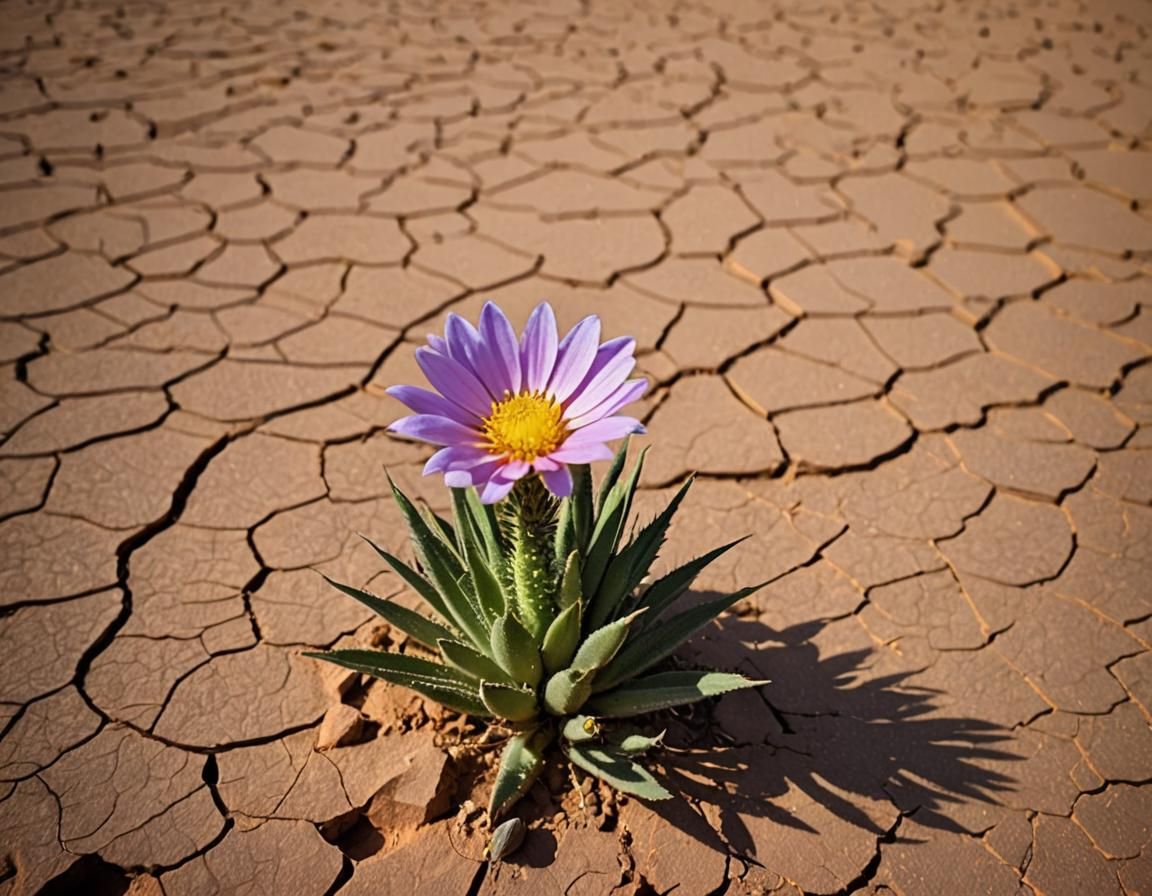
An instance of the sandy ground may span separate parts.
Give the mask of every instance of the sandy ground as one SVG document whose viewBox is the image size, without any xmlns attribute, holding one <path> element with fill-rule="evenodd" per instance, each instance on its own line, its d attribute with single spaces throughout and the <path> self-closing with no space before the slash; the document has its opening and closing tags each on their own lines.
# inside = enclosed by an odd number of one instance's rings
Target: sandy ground
<svg viewBox="0 0 1152 896">
<path fill-rule="evenodd" d="M 287 3 L 6 2 L 0 13 L 0 893 L 327 894 L 1070 894 L 1152 893 L 1152 511 L 1152 57 L 1148 3 L 717 2 Z M 653 392 L 636 410 L 649 424 L 644 514 L 692 469 L 702 474 L 666 554 L 678 560 L 750 531 L 754 537 L 698 583 L 703 592 L 773 581 L 691 646 L 683 660 L 742 670 L 773 684 L 660 723 L 671 726 L 664 771 L 688 797 L 655 808 L 613 797 L 553 766 L 523 805 L 533 831 L 514 862 L 485 865 L 480 814 L 498 736 L 386 687 L 331 675 L 298 654 L 309 646 L 396 641 L 355 604 L 325 589 L 311 568 L 411 601 L 354 533 L 408 553 L 380 468 L 437 507 L 445 490 L 418 475 L 428 451 L 384 434 L 401 409 L 382 389 L 419 379 L 412 350 L 450 309 L 472 316 L 491 297 L 520 324 L 537 300 L 551 299 L 564 325 L 598 312 L 608 335 L 634 334 Z"/>
</svg>

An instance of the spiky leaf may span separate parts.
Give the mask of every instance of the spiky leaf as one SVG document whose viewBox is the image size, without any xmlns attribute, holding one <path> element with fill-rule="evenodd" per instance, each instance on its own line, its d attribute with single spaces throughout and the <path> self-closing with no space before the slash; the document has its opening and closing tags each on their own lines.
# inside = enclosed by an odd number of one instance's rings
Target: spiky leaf
<svg viewBox="0 0 1152 896">
<path fill-rule="evenodd" d="M 535 690 L 493 682 L 483 681 L 480 687 L 481 698 L 487 708 L 497 717 L 513 722 L 524 722 L 537 716 L 537 703 Z"/>
<path fill-rule="evenodd" d="M 511 613 L 506 613 L 493 623 L 491 631 L 491 646 L 493 659 L 517 682 L 534 687 L 541 681 L 543 669 L 539 650 L 532 636 Z"/>
<path fill-rule="evenodd" d="M 740 600 L 754 593 L 763 587 L 762 583 L 715 599 L 703 602 L 641 633 L 630 642 L 600 674 L 596 683 L 597 690 L 607 689 L 617 682 L 634 677 L 670 655 L 685 641 L 698 632 L 719 615 Z"/>
<path fill-rule="evenodd" d="M 609 562 L 618 546 L 626 524 L 646 453 L 646 448 L 640 455 L 628 479 L 613 486 L 608 495 L 598 517 L 584 561 L 582 573 L 583 592 L 586 596 L 598 594 L 600 583 Z M 600 617 L 600 611 L 590 605 L 586 610 L 589 620 Z"/>
<path fill-rule="evenodd" d="M 320 574 L 328 584 L 363 604 L 391 625 L 404 632 L 425 646 L 435 649 L 437 640 L 455 638 L 455 633 L 444 626 L 392 601 L 386 600 L 356 588 L 338 582 L 321 573 Z"/>
<path fill-rule="evenodd" d="M 594 514 L 591 474 L 588 464 L 570 465 L 570 471 L 573 481 L 573 487 L 569 500 L 573 535 L 575 546 L 582 554 L 587 552 L 592 533 Z"/>
<path fill-rule="evenodd" d="M 566 667 L 570 664 L 580 642 L 582 614 L 582 603 L 578 601 L 566 609 L 555 619 L 546 632 L 541 649 L 541 654 L 546 672 L 553 673 Z"/>
<path fill-rule="evenodd" d="M 596 504 L 598 511 L 602 512 L 611 489 L 616 485 L 623 470 L 626 462 L 631 440 L 631 436 L 626 436 L 622 441 L 609 467 L 601 481 Z"/>
<path fill-rule="evenodd" d="M 527 791 L 544 766 L 544 751 L 551 739 L 551 732 L 547 729 L 522 732 L 512 737 L 503 751 L 489 806 L 489 815 L 493 818 L 498 817 Z"/>
<path fill-rule="evenodd" d="M 410 566 L 377 545 L 370 539 L 362 535 L 363 540 L 368 543 L 387 564 L 449 624 L 456 626 L 454 618 L 443 598 L 433 585 L 422 575 Z"/>
<path fill-rule="evenodd" d="M 622 550 L 612 558 L 601 582 L 595 601 L 599 617 L 590 620 L 590 625 L 600 625 L 618 614 L 626 598 L 639 585 L 654 561 L 664 541 L 669 527 L 680 505 L 694 481 L 694 477 L 689 477 L 663 511 L 641 530 L 637 536 Z"/>
<path fill-rule="evenodd" d="M 648 800 L 662 800 L 671 798 L 672 794 L 645 768 L 630 756 L 609 748 L 578 744 L 566 744 L 564 748 L 566 754 L 571 761 L 586 771 L 605 781 L 618 790 Z"/>
<path fill-rule="evenodd" d="M 467 506 L 471 512 L 474 525 L 479 532 L 486 549 L 489 564 L 494 569 L 500 568 L 505 558 L 505 547 L 498 522 L 495 509 L 492 505 L 482 503 L 477 492 L 474 488 L 463 489 Z"/>
<path fill-rule="evenodd" d="M 479 609 L 459 584 L 466 574 L 459 559 L 441 537 L 433 533 L 428 524 L 408 498 L 394 483 L 389 479 L 396 502 L 408 524 L 413 541 L 420 559 L 443 599 L 444 603 L 454 620 L 480 650 L 487 651 L 488 634 Z"/>
<path fill-rule="evenodd" d="M 582 587 L 580 557 L 578 551 L 573 550 L 567 556 L 564 563 L 561 585 L 557 600 L 558 605 L 560 609 L 565 609 L 582 599 Z"/>
<path fill-rule="evenodd" d="M 495 574 L 474 535 L 470 534 L 462 539 L 462 546 L 465 556 L 473 589 L 485 621 L 488 625 L 507 611 L 507 601 L 503 586 Z"/>
<path fill-rule="evenodd" d="M 604 668 L 616 655 L 627 638 L 630 624 L 644 611 L 638 612 L 611 623 L 593 632 L 583 641 L 571 663 L 573 669 L 593 672 Z"/>
<path fill-rule="evenodd" d="M 646 607 L 649 612 L 647 616 L 639 625 L 641 629 L 651 626 L 662 612 L 684 594 L 701 571 L 722 555 L 751 536 L 747 535 L 702 555 L 670 572 L 647 588 L 636 603 L 636 608 Z"/>
<path fill-rule="evenodd" d="M 544 706 L 552 715 L 566 715 L 576 712 L 584 705 L 591 693 L 591 680 L 594 673 L 590 671 L 582 671 L 569 668 L 555 674 L 547 681 L 544 692 Z"/>
<path fill-rule="evenodd" d="M 416 657 L 373 650 L 348 649 L 325 652 L 306 653 L 307 656 L 323 660 L 409 688 L 450 708 L 481 717 L 491 717 L 490 713 L 480 699 L 476 682 L 455 669 Z"/>
<path fill-rule="evenodd" d="M 682 671 L 661 673 L 625 682 L 610 691 L 596 695 L 587 705 L 587 712 L 604 717 L 626 717 L 691 703 L 709 697 L 744 688 L 757 687 L 768 681 L 751 680 L 737 674 L 700 671 Z"/>
<path fill-rule="evenodd" d="M 467 675 L 476 679 L 514 684 L 513 678 L 493 660 L 471 647 L 458 641 L 450 639 L 440 639 L 436 645 L 447 663 Z"/>
<path fill-rule="evenodd" d="M 662 745 L 665 732 L 661 731 L 658 735 L 651 737 L 639 734 L 630 734 L 621 739 L 615 746 L 620 752 L 632 755 L 645 753 L 652 749 Z"/>
</svg>

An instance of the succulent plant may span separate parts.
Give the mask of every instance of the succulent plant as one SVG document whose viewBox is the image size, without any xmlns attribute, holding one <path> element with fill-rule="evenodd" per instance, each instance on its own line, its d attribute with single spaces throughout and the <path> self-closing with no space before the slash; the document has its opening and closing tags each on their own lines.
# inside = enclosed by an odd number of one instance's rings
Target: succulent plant
<svg viewBox="0 0 1152 896">
<path fill-rule="evenodd" d="M 386 390 L 415 412 L 392 423 L 391 431 L 440 446 L 424 468 L 425 474 L 441 473 L 452 494 L 453 520 L 419 510 L 393 482 L 392 492 L 408 524 L 418 563 L 416 568 L 374 545 L 382 558 L 433 610 L 435 620 L 355 588 L 332 582 L 424 647 L 430 655 L 350 649 L 310 655 L 410 688 L 444 705 L 475 716 L 496 719 L 512 729 L 493 790 L 490 813 L 494 818 L 522 796 L 543 766 L 546 750 L 556 738 L 569 761 L 629 794 L 653 800 L 671 796 L 637 758 L 660 744 L 660 738 L 613 732 L 610 722 L 761 684 L 734 673 L 658 670 L 680 644 L 757 587 L 670 612 L 703 568 L 739 542 L 713 550 L 643 587 L 676 511 L 692 482 L 687 481 L 660 515 L 625 538 L 645 454 L 625 477 L 627 443 L 614 455 L 606 443 L 644 430 L 639 420 L 616 413 L 644 394 L 647 381 L 628 378 L 634 367 L 635 340 L 623 336 L 600 344 L 600 320 L 589 315 L 560 340 L 554 314 L 547 302 L 535 307 L 519 340 L 502 310 L 487 302 L 476 327 L 456 314 L 448 315 L 444 336 L 431 335 L 415 357 L 436 392 L 403 384 Z M 614 459 L 594 496 L 589 462 Z"/>
<path fill-rule="evenodd" d="M 409 688 L 448 707 L 478 717 L 498 720 L 513 730 L 502 756 L 488 811 L 495 818 L 522 796 L 542 769 L 547 749 L 556 738 L 569 761 L 623 792 L 647 799 L 664 799 L 671 795 L 639 759 L 662 742 L 660 737 L 613 733 L 612 722 L 763 684 L 734 673 L 658 669 L 680 645 L 732 605 L 757 590 L 757 585 L 674 612 L 676 603 L 707 565 L 740 542 L 736 541 L 712 550 L 642 587 L 692 479 L 685 482 L 662 513 L 626 538 L 644 455 L 625 476 L 626 442 L 594 494 L 588 465 L 571 465 L 573 487 L 568 498 L 555 498 L 535 476 L 522 477 L 499 507 L 482 503 L 475 488 L 452 488 L 453 520 L 420 509 L 392 482 L 392 492 L 408 524 L 419 565 L 417 569 L 374 544 L 379 556 L 434 610 L 434 619 L 347 585 L 328 580 L 424 647 L 428 655 L 345 648 L 309 655 Z"/>
</svg>

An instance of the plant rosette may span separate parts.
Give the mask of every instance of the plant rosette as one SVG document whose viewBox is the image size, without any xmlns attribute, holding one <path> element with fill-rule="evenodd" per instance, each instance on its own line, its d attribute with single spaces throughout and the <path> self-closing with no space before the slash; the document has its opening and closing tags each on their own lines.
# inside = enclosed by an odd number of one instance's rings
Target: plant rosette
<svg viewBox="0 0 1152 896">
<path fill-rule="evenodd" d="M 390 426 L 394 433 L 440 446 L 423 471 L 442 474 L 452 496 L 452 520 L 419 508 L 390 480 L 393 495 L 409 527 L 416 567 L 373 544 L 383 561 L 429 605 L 431 617 L 331 579 L 330 584 L 365 605 L 422 647 L 405 653 L 350 648 L 308 655 L 403 686 L 462 713 L 497 721 L 512 730 L 494 784 L 488 813 L 495 819 L 524 794 L 543 768 L 547 749 L 556 739 L 568 761 L 625 793 L 653 801 L 672 796 L 639 758 L 660 745 L 662 738 L 613 732 L 616 721 L 767 683 L 717 671 L 660 670 L 675 649 L 760 585 L 676 611 L 676 604 L 704 568 L 744 539 L 717 548 L 644 585 L 674 516 L 692 482 L 689 477 L 660 515 L 629 535 L 627 526 L 645 454 L 626 472 L 627 436 L 644 431 L 638 420 L 617 413 L 646 392 L 647 381 L 629 378 L 635 364 L 633 338 L 600 341 L 600 320 L 588 316 L 560 340 L 550 305 L 535 308 L 520 339 L 500 308 L 488 302 L 476 327 L 456 314 L 449 315 L 443 337 L 432 335 L 415 357 L 435 391 L 400 385 L 387 390 L 415 412 Z M 613 460 L 594 493 L 589 463 Z M 615 454 L 606 443 L 626 439 Z"/>
</svg>

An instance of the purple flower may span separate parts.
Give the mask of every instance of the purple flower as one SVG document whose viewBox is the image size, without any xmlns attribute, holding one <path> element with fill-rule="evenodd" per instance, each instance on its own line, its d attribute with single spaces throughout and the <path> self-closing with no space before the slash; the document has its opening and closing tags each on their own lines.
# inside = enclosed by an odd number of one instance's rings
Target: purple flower
<svg viewBox="0 0 1152 896">
<path fill-rule="evenodd" d="M 600 345 L 600 320 L 594 315 L 581 320 L 561 341 L 552 309 L 546 302 L 534 308 L 520 340 L 501 309 L 489 301 L 481 312 L 478 329 L 456 314 L 449 314 L 443 337 L 429 335 L 428 346 L 416 350 L 417 362 L 436 392 L 408 385 L 390 387 L 387 392 L 416 412 L 391 424 L 391 431 L 441 446 L 425 466 L 424 474 L 443 473 L 446 486 L 480 488 L 482 502 L 495 503 L 507 495 L 517 480 L 536 470 L 550 491 L 561 498 L 569 495 L 573 484 L 567 464 L 582 464 L 613 457 L 606 443 L 644 430 L 639 420 L 614 414 L 647 391 L 646 379 L 627 379 L 634 366 L 635 339 L 617 338 Z"/>
</svg>

